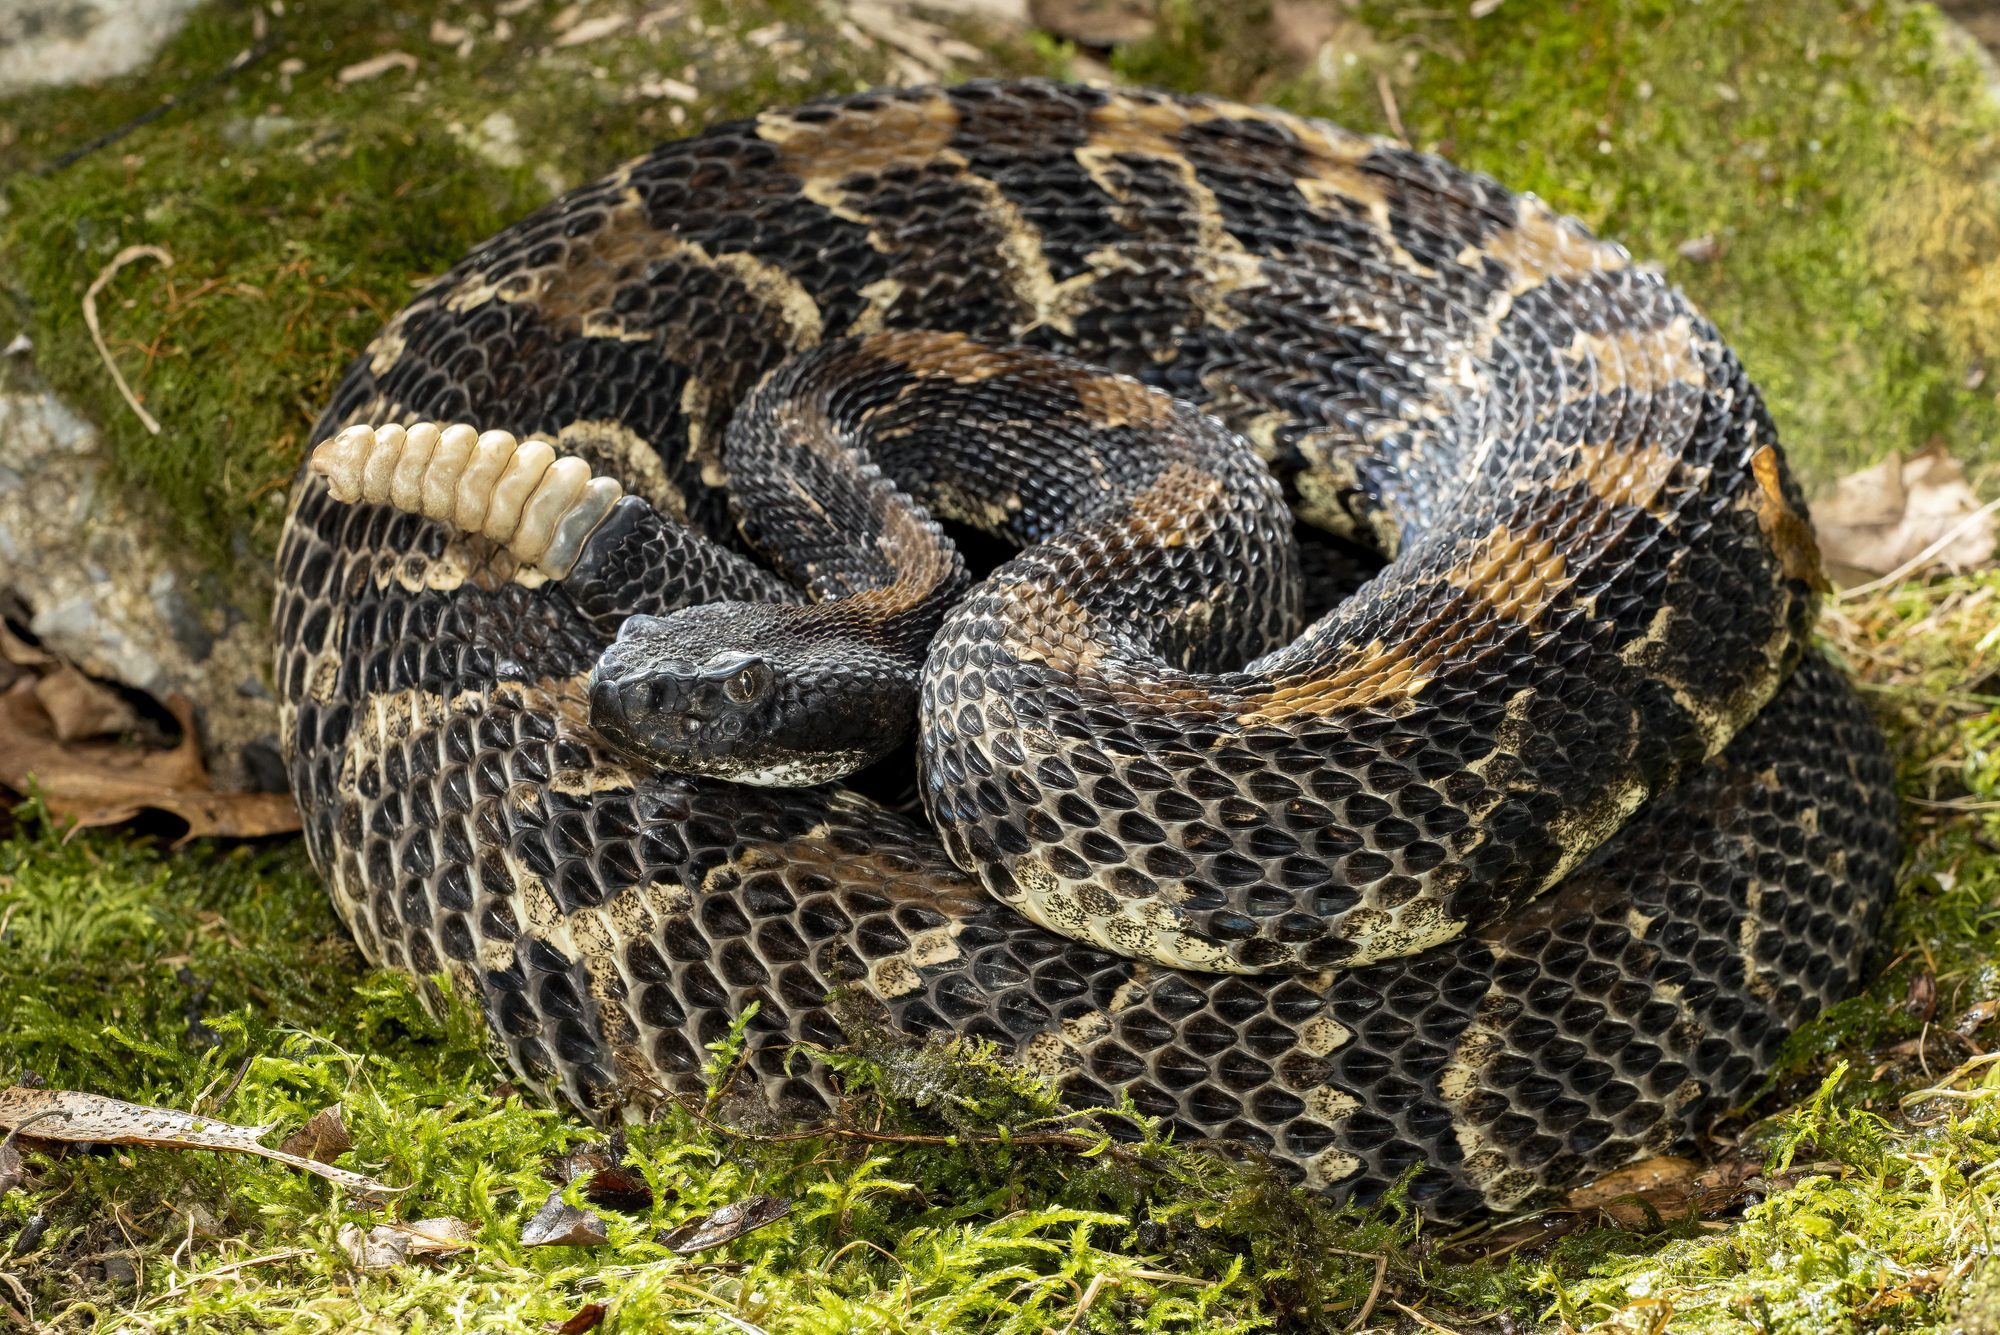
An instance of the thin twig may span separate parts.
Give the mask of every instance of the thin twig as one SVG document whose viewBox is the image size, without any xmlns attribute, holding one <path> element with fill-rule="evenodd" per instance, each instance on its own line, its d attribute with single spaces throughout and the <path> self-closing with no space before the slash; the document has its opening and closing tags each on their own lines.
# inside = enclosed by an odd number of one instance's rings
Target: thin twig
<svg viewBox="0 0 2000 1335">
<path fill-rule="evenodd" d="M 1346 1329 L 1353 1332 L 1365 1325 L 1380 1297 L 1384 1286 L 1388 1262 L 1387 1253 L 1362 1253 L 1341 1249 L 1334 1249 L 1342 1254 L 1364 1259 L 1372 1259 L 1376 1266 L 1370 1290 L 1358 1314 Z"/>
<path fill-rule="evenodd" d="M 1389 127 L 1397 139 L 1405 144 L 1409 144 L 1409 136 L 1400 116 L 1398 105 L 1387 71 L 1377 71 L 1377 90 Z"/>
<path fill-rule="evenodd" d="M 1101 1290 L 1108 1285 L 1116 1285 L 1119 1281 L 1115 1278 L 1107 1276 L 1103 1271 L 1093 1276 L 1083 1294 L 1081 1300 L 1062 1330 L 1064 1335 L 1076 1329 L 1077 1324 L 1094 1304 Z"/>
<path fill-rule="evenodd" d="M 60 155 L 34 172 L 36 177 L 46 177 L 73 164 L 89 154 L 118 141 L 140 128 L 181 107 L 233 78 L 269 53 L 275 47 L 279 30 L 274 26 L 250 46 L 237 53 L 222 69 L 208 76 L 177 95 L 168 95 L 151 107 L 125 122 Z"/>
<path fill-rule="evenodd" d="M 152 258 L 168 268 L 175 262 L 164 248 L 148 245 L 132 245 L 120 250 L 90 284 L 82 301 L 84 320 L 102 360 L 120 393 L 152 435 L 160 434 L 161 424 L 140 404 L 119 370 L 102 335 L 96 305 L 96 296 L 126 264 L 144 258 Z"/>
<path fill-rule="evenodd" d="M 1416 1310 L 1392 1298 L 1389 1303 L 1424 1327 L 1441 1332 L 1445 1335 L 1460 1335 L 1454 1329 L 1429 1319 Z"/>
</svg>

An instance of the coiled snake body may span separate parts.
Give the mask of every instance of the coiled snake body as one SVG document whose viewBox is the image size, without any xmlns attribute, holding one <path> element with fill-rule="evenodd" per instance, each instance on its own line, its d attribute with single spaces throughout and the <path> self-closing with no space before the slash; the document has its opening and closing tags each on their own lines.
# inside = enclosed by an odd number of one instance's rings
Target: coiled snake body
<svg viewBox="0 0 2000 1335">
<path fill-rule="evenodd" d="M 520 1072 L 599 1116 L 699 1085 L 703 1046 L 755 1001 L 745 1079 L 786 1115 L 825 1114 L 833 1080 L 795 1048 L 843 1041 L 842 1016 L 915 1037 L 986 1037 L 1087 1104 L 1125 1095 L 1194 1136 L 1247 1143 L 1311 1184 L 1367 1198 L 1414 1166 L 1413 1199 L 1434 1216 L 1516 1206 L 1683 1139 L 1760 1076 L 1785 1033 L 1851 989 L 1893 866 L 1894 804 L 1882 740 L 1840 676 L 1807 646 L 1818 557 L 1759 397 L 1711 327 L 1659 278 L 1540 204 L 1434 158 L 1276 112 L 1156 94 L 1016 82 L 866 94 L 707 130 L 572 193 L 480 247 L 392 320 L 350 371 L 320 427 L 462 420 L 512 434 L 350 432 L 333 481 L 301 481 L 281 549 L 278 624 L 284 726 L 310 851 L 367 953 L 475 993 Z M 914 568 L 956 598 L 964 579 L 952 556 L 908 557 L 930 526 L 895 497 L 1030 547 L 951 610 L 921 669 L 923 800 L 939 831 L 843 786 L 753 787 L 643 763 L 778 694 L 763 659 L 733 652 L 682 664 L 680 732 L 648 733 L 619 656 L 739 617 L 790 625 L 803 597 L 738 554 L 847 506 L 864 521 L 855 546 L 828 537 L 786 571 L 826 608 L 849 596 L 893 626 Z M 1303 633 L 1282 502 L 1308 524 L 1379 552 L 1388 564 Z M 871 434 L 864 480 L 784 472 L 736 417 L 797 428 L 798 403 Z M 853 761 L 892 719 L 822 710 L 827 749 Z M 830 774 L 789 752 L 759 779 L 804 782 Z M 864 387 L 810 398 L 822 370 Z M 1161 455 L 1102 441 L 1181 440 Z"/>
</svg>

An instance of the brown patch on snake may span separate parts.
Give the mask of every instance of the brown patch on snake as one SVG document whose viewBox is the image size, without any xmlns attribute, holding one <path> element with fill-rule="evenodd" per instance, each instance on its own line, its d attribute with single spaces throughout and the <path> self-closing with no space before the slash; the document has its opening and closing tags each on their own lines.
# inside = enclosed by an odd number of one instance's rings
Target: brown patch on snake
<svg viewBox="0 0 2000 1335">
<path fill-rule="evenodd" d="M 1301 717 L 1323 716 L 1354 708 L 1409 700 L 1443 668 L 1462 659 L 1466 636 L 1500 621 L 1529 627 L 1569 588 L 1574 578 L 1555 539 L 1518 533 L 1499 525 L 1443 577 L 1458 593 L 1438 616 L 1405 634 L 1395 645 L 1376 641 L 1358 651 L 1356 665 L 1325 677 L 1279 682 L 1265 692 L 1246 696 L 1239 725 L 1281 725 Z"/>
<path fill-rule="evenodd" d="M 1266 281 L 1260 262 L 1228 230 L 1218 201 L 1196 172 L 1178 143 L 1178 135 L 1189 126 L 1249 111 L 1229 104 L 1189 107 L 1143 101 L 1114 100 L 1090 113 L 1090 142 L 1073 150 L 1073 156 L 1109 198 L 1118 202 L 1129 226 L 1141 230 L 1130 208 L 1130 192 L 1120 177 L 1120 157 L 1138 157 L 1167 172 L 1178 184 L 1198 238 L 1192 250 L 1189 291 L 1207 322 L 1218 328 L 1236 327 L 1243 318 L 1228 302 L 1232 294 L 1262 286 Z M 1105 267 L 1120 267 L 1131 261 L 1114 252 L 1091 257 Z"/>
<path fill-rule="evenodd" d="M 886 169 L 935 162 L 959 169 L 958 182 L 975 195 L 1020 312 L 1015 329 L 1019 334 L 1042 325 L 1073 333 L 1075 316 L 1095 275 L 1087 272 L 1059 282 L 1052 273 L 1039 233 L 994 181 L 970 171 L 968 161 L 950 146 L 960 127 L 959 111 L 942 91 L 932 89 L 919 98 L 891 100 L 865 116 L 806 122 L 784 114 L 768 114 L 758 119 L 758 136 L 780 149 L 782 169 L 798 180 L 800 193 L 836 217 L 868 227 L 870 244 L 883 253 L 894 253 L 898 242 L 879 230 L 879 221 L 853 186 L 873 180 Z M 871 302 L 841 334 L 867 334 L 883 330 L 888 310 L 908 293 L 901 283 L 889 278 L 862 290 Z"/>
<path fill-rule="evenodd" d="M 1809 520 L 1790 505 L 1784 494 L 1779 456 L 1773 446 L 1760 445 L 1751 458 L 1751 467 L 1757 488 L 1752 501 L 1758 524 L 1787 578 L 1803 582 L 1821 592 L 1831 587 L 1822 570 L 1819 550 Z"/>
<path fill-rule="evenodd" d="M 1574 446 L 1562 472 L 1555 477 L 1551 485 L 1558 488 L 1581 484 L 1608 506 L 1632 506 L 1660 516 L 1664 511 L 1660 501 L 1667 483 L 1683 460 L 1670 450 L 1651 442 L 1623 445 L 1592 442 Z"/>
<path fill-rule="evenodd" d="M 1586 395 L 1623 391 L 1636 396 L 1651 396 L 1677 384 L 1698 389 L 1707 385 L 1707 374 L 1689 316 L 1677 315 L 1664 329 L 1650 328 L 1621 329 L 1605 333 L 1578 331 L 1564 356 L 1590 368 L 1590 378 L 1583 388 Z"/>
<path fill-rule="evenodd" d="M 854 177 L 873 175 L 890 166 L 945 155 L 960 124 L 958 110 L 941 90 L 929 90 L 923 97 L 887 100 L 864 115 L 841 115 L 806 122 L 784 113 L 767 113 L 757 119 L 757 136 L 779 148 L 784 170 L 800 181 L 803 194 L 849 220 L 872 224 L 873 218 L 847 210 L 840 184 Z"/>
<path fill-rule="evenodd" d="M 1557 214 L 1535 196 L 1518 196 L 1516 224 L 1485 239 L 1481 245 L 1467 247 L 1458 257 L 1460 263 L 1475 267 L 1483 257 L 1500 266 L 1506 281 L 1505 293 L 1511 298 L 1533 290 L 1551 281 L 1580 278 L 1596 272 L 1626 268 L 1630 261 L 1619 249 L 1590 237 L 1581 226 Z"/>
<path fill-rule="evenodd" d="M 878 359 L 887 369 L 904 371 L 920 380 L 944 379 L 958 385 L 972 385 L 998 377 L 1018 375 L 1030 364 L 1038 376 L 1051 374 L 1045 363 L 951 332 L 889 332 L 866 337 L 856 356 Z M 1175 421 L 1173 400 L 1127 377 L 1108 373 L 1087 373 L 1080 369 L 1062 379 L 1059 386 L 1074 395 L 1078 410 L 1093 428 L 1107 431 L 1121 428 L 1164 429 Z M 895 405 L 887 403 L 868 409 L 863 420 L 893 412 Z M 913 384 L 898 393 L 898 400 L 923 391 L 922 384 Z M 884 433 L 891 437 L 909 434 L 908 428 L 890 428 Z"/>
</svg>

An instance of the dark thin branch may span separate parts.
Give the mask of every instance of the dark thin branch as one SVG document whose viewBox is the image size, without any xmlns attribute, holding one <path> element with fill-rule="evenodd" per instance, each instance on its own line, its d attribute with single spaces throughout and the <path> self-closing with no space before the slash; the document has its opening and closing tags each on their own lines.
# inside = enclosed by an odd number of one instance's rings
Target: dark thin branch
<svg viewBox="0 0 2000 1335">
<path fill-rule="evenodd" d="M 280 30 L 274 23 L 265 35 L 240 52 L 223 67 L 179 94 L 168 95 L 157 104 L 125 122 L 62 154 L 33 172 L 35 177 L 47 177 L 70 166 L 92 153 L 117 142 L 135 131 L 174 110 L 189 104 L 233 79 L 243 71 L 264 58 L 276 46 Z"/>
</svg>

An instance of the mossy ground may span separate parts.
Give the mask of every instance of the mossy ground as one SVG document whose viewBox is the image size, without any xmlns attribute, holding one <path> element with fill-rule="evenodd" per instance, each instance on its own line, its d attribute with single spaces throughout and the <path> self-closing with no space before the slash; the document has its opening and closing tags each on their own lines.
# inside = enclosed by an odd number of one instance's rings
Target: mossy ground
<svg viewBox="0 0 2000 1335">
<path fill-rule="evenodd" d="M 411 985 L 364 970 L 295 847 L 176 850 L 114 835 L 63 840 L 30 811 L 0 843 L 0 1079 L 18 1076 L 290 1128 L 337 1102 L 357 1142 L 346 1161 L 406 1187 L 395 1216 L 458 1215 L 478 1228 L 474 1251 L 381 1274 L 356 1274 L 336 1238 L 352 1212 L 321 1183 L 267 1163 L 154 1150 L 30 1157 L 30 1188 L 0 1198 L 1 1294 L 51 1329 L 531 1331 L 603 1302 L 611 1329 L 923 1330 L 1344 1329 L 1368 1307 L 1368 1326 L 1535 1324 L 1812 1332 L 2000 1325 L 2000 1278 L 1980 1275 L 2000 1148 L 2000 1092 L 1982 1055 L 2000 1036 L 1980 1005 L 2000 995 L 2000 576 L 1898 590 L 1831 609 L 1825 630 L 1868 682 L 1905 755 L 1910 853 L 1870 990 L 1798 1036 L 1764 1100 L 1729 1129 L 1768 1163 L 1757 1204 L 1721 1219 L 1669 1218 L 1664 1229 L 1437 1238 L 1394 1212 L 1345 1216 L 1199 1154 L 1150 1145 L 1132 1155 L 935 1137 L 1052 1115 L 1036 1093 L 995 1076 L 955 1084 L 971 1104 L 913 1105 L 906 1078 L 858 1078 L 854 1122 L 888 1138 L 744 1139 L 688 1108 L 632 1138 L 657 1200 L 592 1250 L 521 1247 L 549 1157 L 590 1134 L 575 1120 L 515 1097 L 466 1013 L 427 1014 Z M 637 6 L 622 37 L 559 45 L 576 27 L 550 3 L 503 17 L 485 6 L 293 2 L 260 48 L 250 5 L 211 3 L 149 72 L 112 86 L 0 102 L 0 338 L 29 332 L 42 374 L 103 424 L 119 470 L 200 558 L 257 586 L 304 433 L 345 360 L 425 276 L 557 188 L 707 119 L 883 79 L 895 66 L 885 50 L 800 0 Z M 1888 4 L 1512 0 L 1480 20 L 1453 6 L 1363 5 L 1376 40 L 1361 60 L 1303 72 L 1281 62 L 1259 8 L 1167 0 L 1159 37 L 1115 58 L 1125 77 L 1261 97 L 1386 131 L 1391 97 L 1408 136 L 1550 198 L 1667 267 L 1716 317 L 1767 389 L 1796 460 L 1816 480 L 1937 436 L 1991 482 L 2000 463 L 1989 358 L 2000 336 L 1993 128 L 1973 66 L 1941 44 L 1926 12 Z M 113 354 L 167 430 L 154 439 L 115 397 L 78 316 L 83 290 L 120 247 L 163 245 L 177 264 L 124 270 L 99 300 Z M 757 1190 L 799 1198 L 792 1218 L 698 1258 L 672 1256 L 657 1231 Z M 156 120 L 56 171 L 38 171 L 173 92 L 188 95 Z M 1061 67 L 1060 47 L 994 44 L 964 71 Z M 420 66 L 345 85 L 337 71 L 393 49 Z M 261 54 L 233 78 L 189 94 L 245 48 Z M 690 85 L 693 95 L 635 91 L 661 76 Z"/>
</svg>

